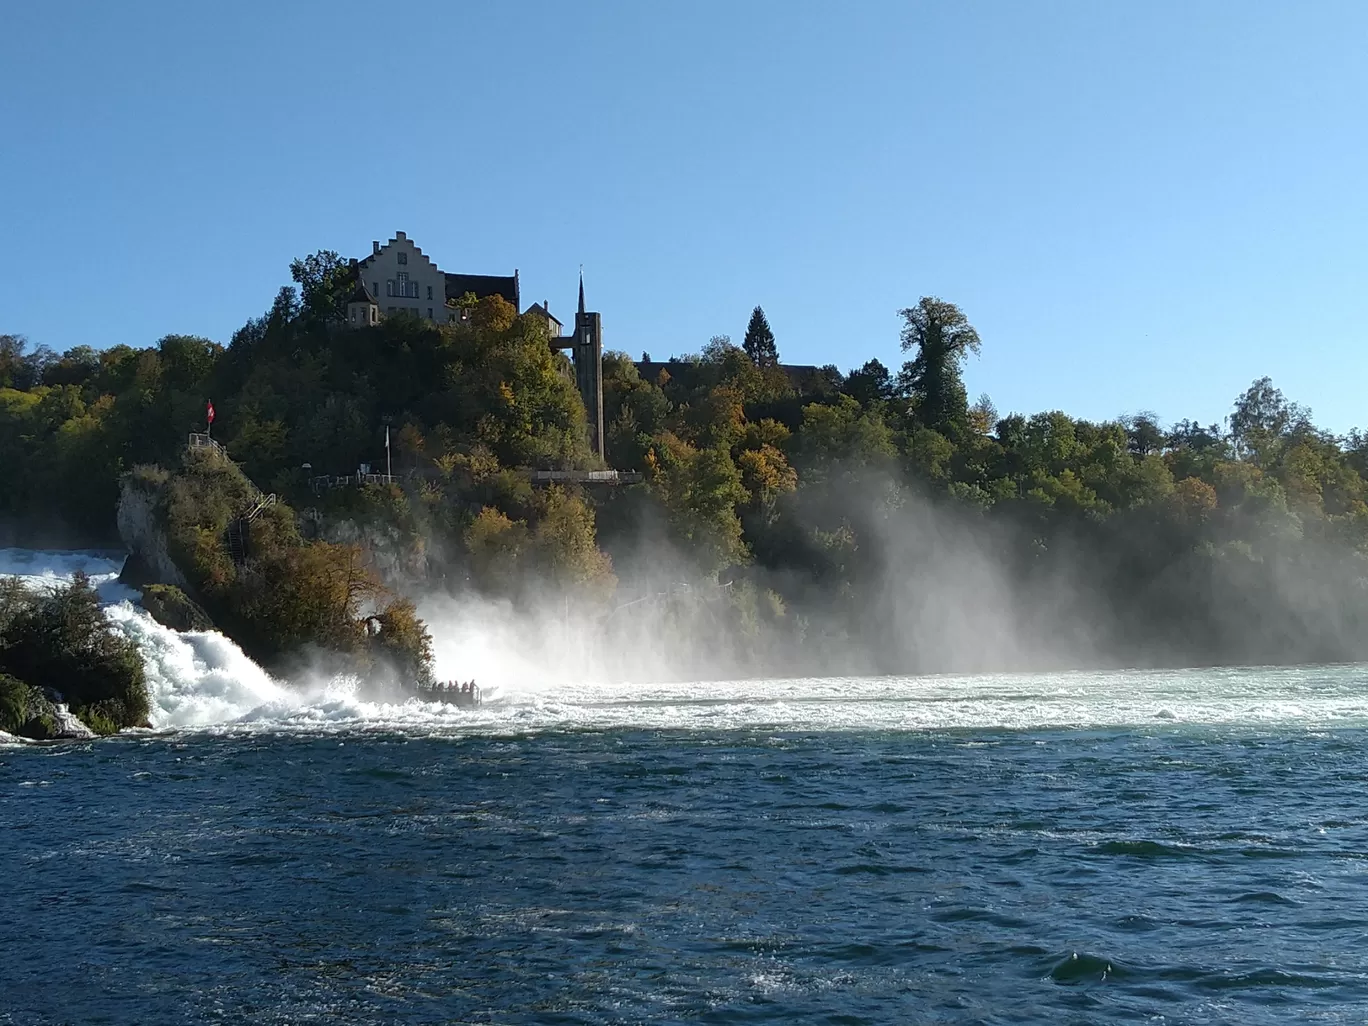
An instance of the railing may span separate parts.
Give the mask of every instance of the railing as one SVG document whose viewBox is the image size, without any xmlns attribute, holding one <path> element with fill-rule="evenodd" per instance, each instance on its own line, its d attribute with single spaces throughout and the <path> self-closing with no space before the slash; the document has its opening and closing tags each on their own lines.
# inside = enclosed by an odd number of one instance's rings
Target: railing
<svg viewBox="0 0 1368 1026">
<path fill-rule="evenodd" d="M 396 484 L 398 479 L 395 475 L 383 474 L 358 474 L 333 476 L 329 475 L 316 476 L 309 479 L 309 485 L 316 494 L 321 490 L 352 486 L 359 486 L 367 484 L 380 485 Z"/>
<path fill-rule="evenodd" d="M 255 520 L 265 509 L 276 505 L 277 501 L 277 497 L 275 493 L 270 493 L 272 494 L 260 496 L 252 509 L 241 518 L 249 523 Z"/>
<path fill-rule="evenodd" d="M 609 485 L 632 484 L 639 483 L 644 478 L 640 472 L 632 471 L 602 470 L 534 470 L 527 471 L 530 481 L 535 484 L 564 483 L 602 484 Z"/>
<path fill-rule="evenodd" d="M 188 435 L 188 448 L 192 450 L 208 449 L 227 459 L 227 450 L 207 433 L 192 433 Z"/>
<path fill-rule="evenodd" d="M 615 486 L 641 483 L 645 476 L 638 471 L 598 470 L 555 470 L 527 469 L 522 471 L 531 483 L 540 485 L 562 483 Z M 315 494 L 332 489 L 365 485 L 389 485 L 399 483 L 399 475 L 369 473 L 365 474 L 358 473 L 343 475 L 321 475 L 308 478 L 309 486 Z M 436 468 L 423 468 L 406 471 L 408 478 L 433 479 L 440 475 Z"/>
</svg>

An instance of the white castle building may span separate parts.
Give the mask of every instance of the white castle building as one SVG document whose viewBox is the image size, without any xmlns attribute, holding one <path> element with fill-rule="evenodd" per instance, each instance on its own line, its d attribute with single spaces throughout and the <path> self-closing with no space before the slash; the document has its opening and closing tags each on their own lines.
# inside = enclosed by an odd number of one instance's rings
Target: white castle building
<svg viewBox="0 0 1368 1026">
<path fill-rule="evenodd" d="M 416 317 L 439 324 L 456 324 L 469 314 L 458 305 L 461 298 L 472 293 L 477 300 L 498 294 L 520 312 L 546 319 L 552 349 L 570 349 L 577 383 L 588 414 L 591 448 L 603 457 L 602 332 L 600 313 L 586 311 L 582 275 L 579 286 L 579 304 L 572 335 L 565 336 L 562 323 L 552 315 L 546 302 L 523 309 L 520 302 L 520 285 L 517 269 L 511 277 L 445 273 L 400 230 L 386 244 L 375 241 L 370 256 L 353 262 L 358 280 L 345 310 L 348 325 L 357 328 L 378 324 L 384 317 L 400 315 Z"/>
</svg>

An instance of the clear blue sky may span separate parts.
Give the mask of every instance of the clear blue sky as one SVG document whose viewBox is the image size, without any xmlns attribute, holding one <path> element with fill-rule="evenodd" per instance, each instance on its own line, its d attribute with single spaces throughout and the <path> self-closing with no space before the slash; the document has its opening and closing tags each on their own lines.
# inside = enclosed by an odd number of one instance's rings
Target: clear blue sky
<svg viewBox="0 0 1368 1026">
<path fill-rule="evenodd" d="M 1148 408 L 1165 418 L 1219 419 L 1254 377 L 1266 374 L 1333 431 L 1368 424 L 1368 5 L 1358 0 L 1287 5 L 1266 2 L 810 3 L 789 1 L 657 2 L 131 3 L 9 4 L 0 20 L 0 328 L 50 346 L 147 344 L 172 331 L 221 339 L 268 306 L 293 257 L 326 247 L 356 257 L 402 228 L 448 271 L 522 274 L 524 302 L 548 298 L 554 312 L 572 312 L 578 265 L 611 347 L 659 357 L 698 349 L 714 333 L 740 338 L 753 305 L 766 308 L 785 360 L 852 367 L 873 356 L 897 366 L 897 309 L 928 293 L 959 303 L 981 334 L 985 350 L 966 370 L 971 394 L 987 390 L 1002 412 L 1059 408 L 1096 419 Z"/>
</svg>

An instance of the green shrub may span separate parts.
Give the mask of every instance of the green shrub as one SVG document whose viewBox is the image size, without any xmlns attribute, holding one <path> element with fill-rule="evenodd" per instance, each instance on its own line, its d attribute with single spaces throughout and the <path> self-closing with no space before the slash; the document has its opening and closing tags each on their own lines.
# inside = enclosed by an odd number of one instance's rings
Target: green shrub
<svg viewBox="0 0 1368 1026">
<path fill-rule="evenodd" d="M 61 693 L 71 708 L 95 706 L 119 728 L 146 723 L 150 710 L 142 658 L 135 644 L 115 631 L 101 611 L 97 594 L 86 576 L 78 573 L 70 586 L 31 599 L 28 605 L 11 618 L 0 636 L 0 671 Z"/>
<path fill-rule="evenodd" d="M 30 690 L 28 685 L 14 677 L 0 672 L 0 730 L 13 734 L 19 734 L 29 718 Z"/>
<path fill-rule="evenodd" d="M 99 703 L 95 705 L 82 707 L 73 711 L 78 719 L 98 735 L 105 736 L 113 735 L 119 731 L 120 726 L 116 719 L 121 710 L 117 706 L 113 706 L 107 703 Z"/>
</svg>

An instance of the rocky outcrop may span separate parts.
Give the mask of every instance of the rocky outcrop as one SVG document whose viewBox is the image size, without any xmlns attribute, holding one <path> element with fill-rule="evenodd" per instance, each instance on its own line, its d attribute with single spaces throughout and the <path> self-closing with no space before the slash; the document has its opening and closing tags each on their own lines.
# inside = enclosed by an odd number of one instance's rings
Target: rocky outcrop
<svg viewBox="0 0 1368 1026">
<path fill-rule="evenodd" d="M 0 674 L 0 726 L 5 733 L 33 740 L 87 740 L 97 736 L 96 732 L 71 713 L 60 694 L 54 691 L 33 687 L 5 674 Z"/>
<path fill-rule="evenodd" d="M 143 608 L 161 625 L 177 631 L 206 631 L 214 628 L 213 622 L 205 610 L 190 598 L 178 586 L 154 583 L 143 586 L 142 601 Z"/>
<path fill-rule="evenodd" d="M 121 483 L 121 489 L 117 512 L 117 524 L 120 536 L 131 555 L 125 570 L 141 579 L 127 582 L 136 585 L 155 583 L 173 586 L 184 591 L 189 589 L 188 583 L 170 555 L 166 536 L 159 524 L 156 512 L 156 493 L 133 475 L 126 475 Z"/>
<path fill-rule="evenodd" d="M 85 740 L 92 739 L 98 736 L 95 732 L 72 713 L 68 709 L 64 703 L 56 702 L 51 702 L 51 716 L 55 723 L 56 729 L 52 735 L 52 739 L 77 740 Z"/>
<path fill-rule="evenodd" d="M 319 527 L 319 538 L 330 543 L 357 545 L 368 553 L 379 576 L 386 586 L 401 593 L 421 588 L 427 581 L 429 572 L 428 554 L 420 539 L 412 539 L 395 526 L 377 522 L 359 522 L 353 518 L 325 519 Z"/>
</svg>

